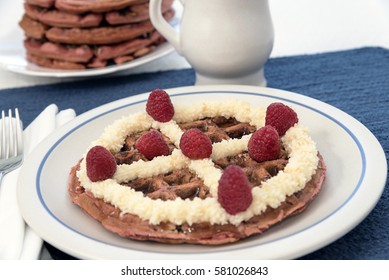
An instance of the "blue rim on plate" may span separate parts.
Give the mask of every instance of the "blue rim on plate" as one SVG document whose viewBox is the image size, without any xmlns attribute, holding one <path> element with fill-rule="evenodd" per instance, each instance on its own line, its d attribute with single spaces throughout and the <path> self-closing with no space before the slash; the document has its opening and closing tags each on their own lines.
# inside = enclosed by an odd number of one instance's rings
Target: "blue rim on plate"
<svg viewBox="0 0 389 280">
<path fill-rule="evenodd" d="M 328 105 L 313 99 L 295 94 L 291 95 L 287 92 L 265 88 L 241 87 L 244 90 L 233 90 L 237 87 L 219 86 L 221 90 L 211 86 L 209 87 L 188 87 L 179 89 L 171 89 L 171 94 L 173 102 L 175 98 L 191 98 L 192 95 L 206 95 L 213 94 L 217 96 L 221 94 L 228 95 L 250 96 L 290 103 L 305 109 L 311 114 L 319 115 L 344 131 L 352 141 L 356 148 L 361 165 L 360 170 L 350 192 L 344 200 L 334 209 L 320 218 L 297 230 L 270 240 L 260 241 L 261 238 L 257 238 L 254 246 L 262 246 L 280 242 L 310 231 L 330 218 L 334 216 L 338 216 L 354 198 L 359 191 L 365 178 L 368 163 L 366 155 L 366 151 L 357 134 L 340 120 L 327 112 Z M 52 154 L 61 144 L 66 139 L 86 125 L 100 118 L 119 110 L 130 108 L 135 105 L 145 103 L 147 99 L 147 94 L 139 95 L 135 99 L 131 97 L 122 100 L 122 102 L 115 103 L 114 107 L 99 112 L 95 112 L 59 136 L 46 147 L 41 160 L 34 175 L 35 183 L 35 191 L 40 203 L 44 210 L 50 217 L 70 231 L 94 242 L 121 249 L 153 254 L 160 254 L 160 251 L 154 250 L 154 246 L 146 245 L 140 248 L 133 247 L 130 248 L 96 238 L 84 232 L 81 232 L 62 220 L 48 205 L 42 192 L 42 173 L 46 167 L 47 161 Z M 287 254 L 284 256 L 297 257 L 326 245 L 332 241 L 346 233 L 356 225 L 371 211 L 381 194 L 383 189 L 378 190 L 368 209 L 355 218 L 354 222 L 349 224 L 347 229 L 343 229 L 335 236 L 331 236 L 318 244 L 313 244 L 310 249 L 303 252 Z M 209 257 L 212 257 L 212 253 L 222 253 L 235 252 L 238 250 L 250 250 L 253 246 L 253 242 L 248 242 L 247 244 L 243 243 L 236 247 L 232 246 L 223 246 L 215 248 L 211 247 Z M 204 250 L 189 249 L 185 251 L 176 252 L 173 246 L 173 250 L 165 250 L 163 254 L 175 256 L 190 255 L 198 256 L 205 253 Z M 324 110 L 317 108 L 318 103 L 327 106 Z M 332 108 L 351 118 L 353 118 L 333 107 Z M 310 102 L 314 102 L 313 105 L 307 104 L 307 100 Z M 353 119 L 353 120 L 363 127 L 360 123 Z M 273 93 L 279 93 L 279 92 L 283 93 L 279 95 Z M 375 137 L 371 134 L 369 137 Z M 281 258 L 285 258 L 282 254 Z"/>
<path fill-rule="evenodd" d="M 123 108 L 132 106 L 135 104 L 144 103 L 148 100 L 144 99 L 144 100 L 133 102 L 119 107 L 98 115 L 84 122 L 71 130 L 57 141 L 50 149 L 45 156 L 39 167 L 36 179 L 36 188 L 38 196 L 43 206 L 52 217 L 69 229 L 88 238 L 90 238 L 98 242 L 103 242 L 86 235 L 69 226 L 56 216 L 49 208 L 42 197 L 40 179 L 41 174 L 48 157 L 51 153 L 62 141 L 65 138 L 84 125 L 102 116 Z M 285 98 L 276 97 L 276 99 L 293 103 L 307 108 L 320 114 L 334 122 L 345 130 L 357 144 L 362 160 L 362 171 L 353 192 L 351 194 L 341 206 L 333 212 L 329 214 L 324 219 L 320 220 L 306 228 L 305 228 L 300 231 L 292 233 L 297 234 L 321 222 L 334 214 L 350 200 L 358 190 L 365 174 L 366 166 L 366 160 L 365 153 L 361 144 L 352 132 L 340 122 L 327 114 L 319 110 L 298 102 Z M 266 94 L 242 92 L 238 91 L 207 91 L 205 92 L 196 92 L 195 94 L 207 94 L 212 93 L 221 94 L 219 93 L 226 94 L 230 93 L 237 94 L 250 94 L 258 96 L 269 97 L 275 98 Z M 176 96 L 182 96 L 194 94 L 194 93 L 182 93 L 170 95 L 173 97 Z M 280 239 L 276 239 L 268 242 L 275 242 Z M 287 238 L 290 236 L 285 236 L 281 238 Z M 113 244 L 108 244 L 112 246 L 118 246 Z M 230 251 L 234 249 L 224 249 Z M 193 255 L 193 252 L 189 253 Z"/>
</svg>

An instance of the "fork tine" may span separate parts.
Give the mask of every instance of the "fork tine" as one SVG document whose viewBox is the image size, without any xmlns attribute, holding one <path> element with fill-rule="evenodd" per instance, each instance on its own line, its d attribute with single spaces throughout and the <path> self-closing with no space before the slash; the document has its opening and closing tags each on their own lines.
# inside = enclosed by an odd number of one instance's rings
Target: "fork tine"
<svg viewBox="0 0 389 280">
<path fill-rule="evenodd" d="M 15 109 L 16 123 L 16 132 L 17 154 L 22 154 L 23 150 L 23 125 L 20 119 L 18 108 Z"/>
<path fill-rule="evenodd" d="M 11 171 L 20 166 L 23 160 L 23 154 L 22 123 L 19 114 L 18 109 L 15 109 L 15 117 L 14 117 L 11 109 L 8 110 L 8 115 L 6 115 L 3 109 L 1 113 L 0 126 L 0 185 L 4 174 L 6 174 Z"/>
<path fill-rule="evenodd" d="M 10 108 L 8 111 L 8 137 L 7 154 L 7 158 L 14 156 L 15 156 L 15 148 L 14 129 L 14 123 L 12 111 Z"/>
<path fill-rule="evenodd" d="M 15 112 L 15 117 L 13 117 L 13 113 L 11 109 L 8 110 L 8 114 L 6 117 L 5 111 L 2 109 L 0 123 L 1 121 L 0 130 L 0 159 L 8 159 L 8 158 L 20 155 L 23 153 L 23 126 L 20 117 L 18 109 L 16 107 Z"/>
<path fill-rule="evenodd" d="M 5 118 L 5 114 L 4 110 L 2 110 L 1 119 L 1 124 L 2 122 L 1 129 L 1 136 L 0 140 L 1 144 L 0 151 L 0 158 L 5 158 L 6 142 L 6 129 Z"/>
</svg>

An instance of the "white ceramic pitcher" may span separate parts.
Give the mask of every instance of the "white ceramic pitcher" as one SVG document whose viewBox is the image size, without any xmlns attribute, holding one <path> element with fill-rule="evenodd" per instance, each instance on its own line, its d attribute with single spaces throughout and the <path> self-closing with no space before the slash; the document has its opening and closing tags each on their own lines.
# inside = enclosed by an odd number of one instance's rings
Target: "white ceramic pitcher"
<svg viewBox="0 0 389 280">
<path fill-rule="evenodd" d="M 180 0 L 183 6 L 183 11 L 178 32 L 163 19 L 161 12 L 161 0 L 150 0 L 150 18 L 155 27 L 193 67 L 196 73 L 196 84 L 241 84 L 263 86 L 267 85 L 262 68 L 269 57 L 273 46 L 274 38 L 273 26 L 269 9 L 268 0 Z"/>
</svg>

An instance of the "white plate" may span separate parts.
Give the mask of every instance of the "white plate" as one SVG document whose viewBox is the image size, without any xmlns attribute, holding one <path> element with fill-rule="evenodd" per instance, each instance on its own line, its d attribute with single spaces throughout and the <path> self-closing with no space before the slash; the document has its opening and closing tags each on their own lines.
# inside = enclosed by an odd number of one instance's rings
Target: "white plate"
<svg viewBox="0 0 389 280">
<path fill-rule="evenodd" d="M 168 43 L 164 43 L 148 54 L 129 62 L 118 65 L 112 65 L 102 68 L 79 70 L 59 70 L 41 67 L 27 61 L 25 57 L 25 51 L 22 46 L 23 38 L 20 38 L 20 42 L 9 45 L 8 49 L 0 48 L 0 66 L 9 71 L 32 76 L 53 77 L 85 77 L 109 74 L 134 68 L 145 64 L 160 58 L 173 52 L 174 48 Z"/>
<path fill-rule="evenodd" d="M 120 65 L 113 65 L 102 68 L 79 70 L 59 70 L 41 67 L 26 60 L 25 50 L 23 45 L 24 35 L 17 22 L 22 18 L 23 10 L 23 2 L 19 0 L 14 1 L 6 1 L 0 3 L 2 10 L 7 11 L 7 15 L 0 18 L 0 24 L 3 30 L 0 30 L 0 67 L 9 71 L 32 76 L 53 77 L 85 77 L 109 74 L 134 68 L 145 64 L 165 56 L 174 51 L 173 45 L 167 43 L 163 43 L 150 53 L 134 60 Z M 176 15 L 172 22 L 176 29 L 179 21 L 180 9 L 180 5 L 174 4 L 177 11 Z"/>
<path fill-rule="evenodd" d="M 78 258 L 93 259 L 238 259 L 283 259 L 296 258 L 325 246 L 344 235 L 364 219 L 376 204 L 383 190 L 386 179 L 386 160 L 382 147 L 369 130 L 356 120 L 342 111 L 324 103 L 298 94 L 274 89 L 243 86 L 204 86 L 177 88 L 168 90 L 174 103 L 192 103 L 201 100 L 209 100 L 237 98 L 248 101 L 253 105 L 266 105 L 275 101 L 280 101 L 293 107 L 297 112 L 301 123 L 308 127 L 328 167 L 328 173 L 321 193 L 306 211 L 275 226 L 263 234 L 233 244 L 213 247 L 190 245 L 172 245 L 133 241 L 119 237 L 109 232 L 71 203 L 67 193 L 67 178 L 69 170 L 81 157 L 92 140 L 98 138 L 106 125 L 119 118 L 130 113 L 144 110 L 148 93 L 138 95 L 104 105 L 81 115 L 46 139 L 31 155 L 23 165 L 18 184 L 18 198 L 22 214 L 26 221 L 42 238 L 63 251 Z"/>
</svg>

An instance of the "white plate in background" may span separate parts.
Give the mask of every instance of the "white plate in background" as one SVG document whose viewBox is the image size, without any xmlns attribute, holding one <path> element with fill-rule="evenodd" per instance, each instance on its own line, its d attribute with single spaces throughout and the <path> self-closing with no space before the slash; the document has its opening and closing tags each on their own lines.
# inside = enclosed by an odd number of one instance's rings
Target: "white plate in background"
<svg viewBox="0 0 389 280">
<path fill-rule="evenodd" d="M 53 69 L 41 67 L 33 63 L 27 62 L 24 46 L 23 47 L 24 35 L 18 24 L 23 15 L 24 10 L 23 5 L 23 1 L 19 0 L 13 0 L 11 1 L 0 1 L 0 10 L 5 11 L 0 19 L 0 67 L 12 72 L 18 73 L 31 76 L 50 77 L 64 78 L 71 77 L 88 77 L 109 74 L 137 67 L 161 58 L 173 52 L 174 50 L 173 46 L 167 42 L 163 43 L 150 53 L 134 60 L 120 65 L 112 65 L 102 68 L 79 70 L 69 70 Z M 174 6 L 176 14 L 171 23 L 176 29 L 178 24 L 181 11 L 180 5 L 175 2 Z"/>
</svg>

